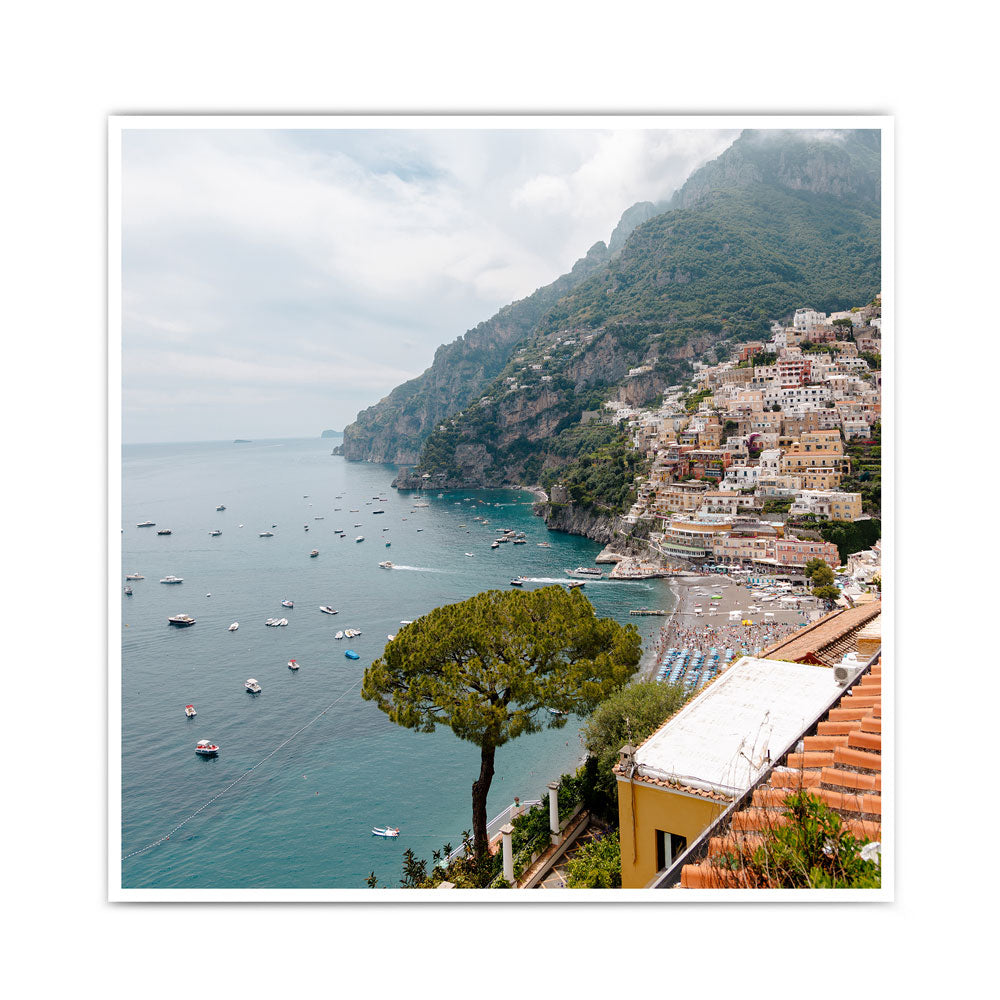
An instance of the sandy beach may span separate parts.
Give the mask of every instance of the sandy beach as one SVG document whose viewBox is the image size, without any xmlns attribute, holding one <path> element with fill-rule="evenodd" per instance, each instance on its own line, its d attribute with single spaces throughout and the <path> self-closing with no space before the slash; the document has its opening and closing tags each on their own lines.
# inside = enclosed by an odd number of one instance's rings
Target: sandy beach
<svg viewBox="0 0 1000 1000">
<path fill-rule="evenodd" d="M 643 678 L 654 676 L 664 652 L 671 647 L 697 649 L 707 654 L 713 646 L 722 651 L 732 649 L 737 658 L 742 652 L 748 655 L 757 655 L 776 641 L 807 624 L 811 619 L 808 613 L 779 608 L 775 603 L 756 604 L 749 588 L 721 575 L 693 575 L 671 578 L 670 585 L 677 599 L 674 611 L 664 624 L 648 656 L 644 656 L 641 670 Z M 739 617 L 731 620 L 730 612 L 739 611 Z M 750 606 L 759 607 L 760 611 L 750 612 Z M 752 621 L 752 625 L 743 625 L 742 621 Z M 721 599 L 712 599 L 715 594 Z"/>
</svg>

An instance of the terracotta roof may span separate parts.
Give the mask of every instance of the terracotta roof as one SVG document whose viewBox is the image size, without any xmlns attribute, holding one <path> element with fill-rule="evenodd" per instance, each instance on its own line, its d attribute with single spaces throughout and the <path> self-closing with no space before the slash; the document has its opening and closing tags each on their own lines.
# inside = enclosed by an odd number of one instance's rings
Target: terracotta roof
<svg viewBox="0 0 1000 1000">
<path fill-rule="evenodd" d="M 882 604 L 878 602 L 833 611 L 806 627 L 764 650 L 763 658 L 813 663 L 832 666 L 840 662 L 846 654 L 857 650 L 858 635 L 867 624 L 880 615 Z"/>
<path fill-rule="evenodd" d="M 775 769 L 766 783 L 754 790 L 750 803 L 732 815 L 727 824 L 708 839 L 706 858 L 699 862 L 682 866 L 680 888 L 762 888 L 744 869 L 733 864 L 734 857 L 747 856 L 764 842 L 763 832 L 789 822 L 783 814 L 785 798 L 802 788 L 809 791 L 840 815 L 848 831 L 862 841 L 881 841 L 881 667 L 877 663 L 828 714 L 841 713 L 846 722 L 820 722 L 817 735 L 804 737 L 802 753 L 788 754 L 787 766 Z M 727 857 L 725 868 L 716 865 L 714 859 Z M 832 725 L 835 732 L 823 728 Z"/>
</svg>

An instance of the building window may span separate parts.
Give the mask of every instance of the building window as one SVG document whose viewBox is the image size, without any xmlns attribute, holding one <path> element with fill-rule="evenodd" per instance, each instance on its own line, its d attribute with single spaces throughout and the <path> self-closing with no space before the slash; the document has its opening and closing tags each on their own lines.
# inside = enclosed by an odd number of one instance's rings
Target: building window
<svg viewBox="0 0 1000 1000">
<path fill-rule="evenodd" d="M 675 861 L 687 847 L 687 841 L 685 837 L 656 829 L 657 870 L 662 871 Z"/>
</svg>

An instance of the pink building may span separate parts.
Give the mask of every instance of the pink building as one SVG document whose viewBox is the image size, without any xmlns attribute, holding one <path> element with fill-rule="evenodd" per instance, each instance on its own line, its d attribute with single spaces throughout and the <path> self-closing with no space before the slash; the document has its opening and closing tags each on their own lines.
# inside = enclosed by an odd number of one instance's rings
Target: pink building
<svg viewBox="0 0 1000 1000">
<path fill-rule="evenodd" d="M 820 558 L 833 568 L 837 567 L 840 563 L 839 552 L 836 545 L 825 541 L 806 539 L 788 539 L 775 540 L 775 561 L 779 566 L 794 567 L 804 566 L 811 559 Z"/>
</svg>

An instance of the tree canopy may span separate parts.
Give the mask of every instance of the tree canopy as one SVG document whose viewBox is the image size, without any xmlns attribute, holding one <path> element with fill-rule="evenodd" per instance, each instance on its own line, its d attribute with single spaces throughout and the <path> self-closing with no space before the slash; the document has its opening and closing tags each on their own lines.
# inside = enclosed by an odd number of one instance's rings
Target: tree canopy
<svg viewBox="0 0 1000 1000">
<path fill-rule="evenodd" d="M 532 591 L 485 591 L 457 604 L 442 606 L 401 629 L 382 654 L 365 672 L 361 697 L 373 701 L 396 724 L 423 732 L 433 732 L 439 724 L 450 727 L 457 736 L 482 748 L 480 778 L 473 784 L 473 843 L 479 856 L 486 850 L 486 797 L 493 775 L 494 750 L 520 735 L 565 725 L 568 716 L 544 711 L 587 713 L 633 674 L 642 652 L 637 629 L 597 617 L 591 604 L 581 593 L 552 586 Z"/>
</svg>

